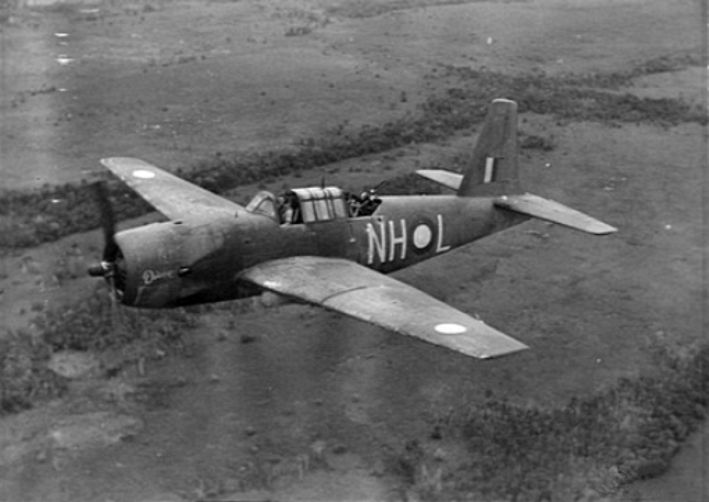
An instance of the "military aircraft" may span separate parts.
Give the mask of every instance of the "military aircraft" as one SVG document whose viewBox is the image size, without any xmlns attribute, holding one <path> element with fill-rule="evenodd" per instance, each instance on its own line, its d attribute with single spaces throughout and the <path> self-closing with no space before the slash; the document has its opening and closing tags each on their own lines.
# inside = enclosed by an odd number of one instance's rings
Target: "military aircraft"
<svg viewBox="0 0 709 502">
<path fill-rule="evenodd" d="M 106 243 L 102 262 L 90 268 L 89 274 L 106 278 L 118 299 L 125 305 L 147 308 L 164 308 L 239 298 L 270 291 L 294 300 L 309 302 L 476 358 L 489 358 L 524 350 L 528 346 L 417 289 L 384 274 L 442 254 L 457 247 L 516 225 L 534 217 L 593 234 L 610 234 L 616 228 L 556 202 L 523 192 L 518 181 L 517 142 L 517 104 L 511 100 L 495 99 L 490 106 L 470 164 L 462 175 L 444 170 L 422 170 L 417 173 L 454 190 L 456 194 L 357 197 L 334 187 L 293 188 L 281 197 L 261 190 L 245 208 L 143 161 L 130 158 L 107 158 L 100 162 L 169 219 L 115 233 L 110 207 L 102 210 Z"/>
</svg>

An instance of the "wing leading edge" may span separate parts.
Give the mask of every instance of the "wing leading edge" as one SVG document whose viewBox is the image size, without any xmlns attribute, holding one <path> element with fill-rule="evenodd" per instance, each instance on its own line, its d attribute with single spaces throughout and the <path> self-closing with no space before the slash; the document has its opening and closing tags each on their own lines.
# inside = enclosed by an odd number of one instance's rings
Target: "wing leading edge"
<svg viewBox="0 0 709 502">
<path fill-rule="evenodd" d="M 460 352 L 469 356 L 486 359 L 525 350 L 527 346 L 480 321 L 408 285 L 348 260 L 307 256 L 300 256 L 265 262 L 248 269 L 240 274 L 240 279 L 251 282 L 271 291 L 293 298 L 304 300 L 382 327 Z"/>
<path fill-rule="evenodd" d="M 180 219 L 198 214 L 229 215 L 235 216 L 245 211 L 244 207 L 197 186 L 139 159 L 119 157 L 101 159 L 102 164 L 140 195 L 144 199 L 169 219 Z"/>
</svg>

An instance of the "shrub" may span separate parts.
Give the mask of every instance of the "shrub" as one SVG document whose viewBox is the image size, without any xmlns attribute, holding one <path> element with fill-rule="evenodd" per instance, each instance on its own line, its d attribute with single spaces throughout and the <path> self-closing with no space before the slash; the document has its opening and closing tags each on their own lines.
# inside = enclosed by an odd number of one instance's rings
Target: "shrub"
<svg viewBox="0 0 709 502">
<path fill-rule="evenodd" d="M 66 389 L 66 380 L 56 374 L 47 368 L 47 363 L 51 354 L 51 347 L 39 337 L 35 336 L 24 330 L 6 332 L 0 339 L 0 415 L 19 411 L 30 407 L 34 401 L 41 398 L 54 397 L 61 395 Z"/>
<path fill-rule="evenodd" d="M 378 185 L 375 191 L 380 194 L 393 195 L 432 194 L 441 194 L 441 186 L 414 173 L 408 173 L 388 179 Z"/>
<path fill-rule="evenodd" d="M 549 137 L 544 137 L 536 135 L 530 134 L 532 135 L 524 135 L 520 143 L 520 148 L 525 149 L 533 149 L 545 151 L 550 151 L 554 150 L 555 146 L 553 138 Z"/>
<path fill-rule="evenodd" d="M 585 398 L 573 399 L 564 407 L 553 409 L 522 406 L 489 396 L 484 403 L 469 410 L 454 421 L 447 434 L 458 438 L 465 444 L 468 457 L 448 473 L 438 495 L 442 500 L 459 499 L 461 493 L 468 493 L 486 500 L 570 500 L 588 490 L 601 495 L 613 494 L 621 486 L 636 480 L 656 476 L 664 472 L 680 444 L 705 418 L 709 399 L 709 344 L 688 353 L 679 353 L 666 347 L 656 353 L 661 368 L 655 376 L 621 380 L 612 388 Z M 390 464 L 399 467 L 390 469 L 405 484 L 417 489 L 429 489 L 420 485 L 416 474 L 430 469 L 436 462 L 420 452 L 415 458 L 408 445 Z"/>
<path fill-rule="evenodd" d="M 115 372 L 128 363 L 162 357 L 176 347 L 183 347 L 182 333 L 196 325 L 196 315 L 184 309 L 175 309 L 149 312 L 122 307 L 112 301 L 105 286 L 100 284 L 91 296 L 70 306 L 43 312 L 33 320 L 35 334 L 24 331 L 9 331 L 0 338 L 0 414 L 14 412 L 30 407 L 38 399 L 61 395 L 66 389 L 66 381 L 46 367 L 53 352 L 63 350 L 96 351 L 104 362 L 106 371 Z"/>
<path fill-rule="evenodd" d="M 93 295 L 73 305 L 57 310 L 51 310 L 44 315 L 37 318 L 34 322 L 42 334 L 43 340 L 54 350 L 63 350 L 67 349 L 84 351 L 89 350 L 100 351 L 115 347 L 121 347 L 136 342 L 142 342 L 156 347 L 167 346 L 179 340 L 183 330 L 194 327 L 196 323 L 195 316 L 182 309 L 176 309 L 147 311 L 125 307 L 112 300 L 107 288 L 103 285 L 98 285 Z"/>
</svg>

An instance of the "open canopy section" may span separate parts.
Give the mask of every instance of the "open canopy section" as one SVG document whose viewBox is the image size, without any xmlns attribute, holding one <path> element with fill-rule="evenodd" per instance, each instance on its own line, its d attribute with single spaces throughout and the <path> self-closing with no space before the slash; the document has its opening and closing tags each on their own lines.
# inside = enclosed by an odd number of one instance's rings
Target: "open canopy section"
<svg viewBox="0 0 709 502">
<path fill-rule="evenodd" d="M 282 211 L 284 223 L 308 223 L 328 221 L 340 218 L 347 218 L 348 215 L 344 192 L 340 188 L 334 187 L 310 187 L 293 189 L 286 193 Z"/>
</svg>

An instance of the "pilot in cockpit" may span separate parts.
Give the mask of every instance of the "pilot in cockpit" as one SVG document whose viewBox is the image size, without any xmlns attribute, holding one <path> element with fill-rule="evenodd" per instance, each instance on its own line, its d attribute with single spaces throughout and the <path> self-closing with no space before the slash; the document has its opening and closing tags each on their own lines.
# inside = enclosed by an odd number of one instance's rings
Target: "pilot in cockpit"
<svg viewBox="0 0 709 502">
<path fill-rule="evenodd" d="M 279 213 L 282 224 L 292 224 L 298 222 L 299 214 L 299 205 L 297 197 L 293 192 L 287 192 L 283 197 L 279 197 Z"/>
</svg>

